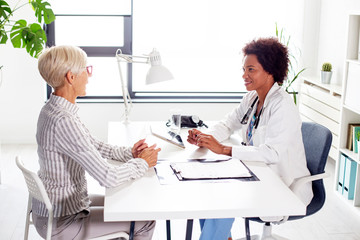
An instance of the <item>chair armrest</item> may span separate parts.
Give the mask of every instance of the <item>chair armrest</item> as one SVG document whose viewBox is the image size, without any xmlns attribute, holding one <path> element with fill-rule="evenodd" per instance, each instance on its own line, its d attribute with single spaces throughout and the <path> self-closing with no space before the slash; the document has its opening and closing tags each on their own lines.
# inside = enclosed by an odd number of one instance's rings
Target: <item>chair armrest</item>
<svg viewBox="0 0 360 240">
<path fill-rule="evenodd" d="M 313 181 L 322 179 L 330 176 L 330 174 L 326 173 L 321 173 L 323 174 L 319 174 L 308 176 L 303 177 L 295 179 L 293 183 L 288 187 L 295 193 L 305 184 L 308 182 L 312 182 Z M 284 216 L 282 220 L 275 222 L 271 222 L 274 224 L 281 224 L 287 221 L 289 217 L 290 216 Z"/>
<path fill-rule="evenodd" d="M 303 177 L 295 179 L 294 181 L 289 187 L 292 191 L 296 193 L 303 185 L 309 182 L 311 182 L 317 180 L 323 179 L 330 176 L 328 173 L 321 173 L 323 174 L 319 174 L 308 176 Z"/>
</svg>

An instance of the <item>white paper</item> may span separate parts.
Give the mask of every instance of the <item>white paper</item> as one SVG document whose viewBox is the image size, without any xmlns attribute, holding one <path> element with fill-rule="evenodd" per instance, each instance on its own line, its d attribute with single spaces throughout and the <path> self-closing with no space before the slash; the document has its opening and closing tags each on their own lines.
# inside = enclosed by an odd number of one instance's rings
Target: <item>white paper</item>
<svg viewBox="0 0 360 240">
<path fill-rule="evenodd" d="M 250 172 L 240 160 L 236 159 L 232 159 L 227 161 L 195 162 L 185 162 L 175 163 L 171 164 L 172 168 L 178 173 L 180 174 L 182 178 L 187 179 L 202 179 L 225 178 L 231 178 L 248 177 L 252 176 Z"/>
</svg>

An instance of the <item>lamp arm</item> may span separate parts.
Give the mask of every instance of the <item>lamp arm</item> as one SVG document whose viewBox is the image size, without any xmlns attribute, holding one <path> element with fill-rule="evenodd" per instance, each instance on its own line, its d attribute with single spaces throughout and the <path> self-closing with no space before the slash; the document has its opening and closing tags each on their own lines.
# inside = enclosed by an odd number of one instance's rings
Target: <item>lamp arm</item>
<svg viewBox="0 0 360 240">
<path fill-rule="evenodd" d="M 118 61 L 121 61 L 129 63 L 143 63 L 148 64 L 150 63 L 149 56 L 140 56 L 124 54 L 122 53 L 121 49 L 118 49 L 116 53 L 116 58 L 117 56 Z"/>
<path fill-rule="evenodd" d="M 125 88 L 125 85 L 123 76 L 121 66 L 121 60 L 119 55 L 117 53 L 116 55 L 118 66 L 119 73 L 121 82 L 123 99 L 125 107 L 125 122 L 128 122 L 129 115 L 132 107 L 132 101 L 131 99 L 127 88 Z"/>
</svg>

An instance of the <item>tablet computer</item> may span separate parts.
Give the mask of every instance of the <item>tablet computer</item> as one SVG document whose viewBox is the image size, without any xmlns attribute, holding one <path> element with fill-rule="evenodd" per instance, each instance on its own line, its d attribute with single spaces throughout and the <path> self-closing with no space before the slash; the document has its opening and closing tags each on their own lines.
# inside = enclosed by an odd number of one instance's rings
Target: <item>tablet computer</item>
<svg viewBox="0 0 360 240">
<path fill-rule="evenodd" d="M 176 134 L 166 127 L 158 126 L 150 126 L 151 132 L 153 135 L 159 138 L 177 146 L 181 148 L 185 149 L 185 146 L 180 135 Z"/>
</svg>

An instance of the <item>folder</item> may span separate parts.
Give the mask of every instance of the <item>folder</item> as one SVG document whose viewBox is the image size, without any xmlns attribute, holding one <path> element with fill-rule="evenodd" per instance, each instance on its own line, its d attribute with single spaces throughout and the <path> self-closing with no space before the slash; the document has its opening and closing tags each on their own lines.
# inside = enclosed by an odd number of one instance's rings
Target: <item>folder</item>
<svg viewBox="0 0 360 240">
<path fill-rule="evenodd" d="M 347 157 L 346 159 L 344 177 L 344 185 L 343 196 L 348 199 L 351 200 L 355 199 L 354 198 L 355 187 L 356 177 L 357 163 L 349 158 Z"/>
<path fill-rule="evenodd" d="M 339 161 L 339 169 L 338 180 L 337 189 L 340 194 L 343 194 L 344 184 L 344 179 L 345 167 L 346 159 L 347 157 L 341 153 Z"/>
</svg>

